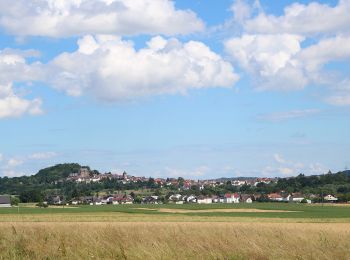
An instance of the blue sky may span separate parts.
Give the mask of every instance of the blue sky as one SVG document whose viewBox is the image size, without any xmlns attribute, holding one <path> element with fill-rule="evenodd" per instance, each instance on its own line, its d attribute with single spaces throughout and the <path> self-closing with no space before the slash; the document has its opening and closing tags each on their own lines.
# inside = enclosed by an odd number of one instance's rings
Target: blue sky
<svg viewBox="0 0 350 260">
<path fill-rule="evenodd" d="M 43 167 L 66 162 L 77 162 L 103 171 L 122 172 L 144 176 L 203 178 L 247 176 L 291 176 L 302 172 L 308 175 L 340 170 L 350 165 L 349 141 L 350 113 L 350 29 L 350 1 L 260 1 L 228 0 L 218 1 L 120 0 L 20 1 L 3 0 L 0 5 L 0 176 L 16 176 L 33 174 Z"/>
</svg>

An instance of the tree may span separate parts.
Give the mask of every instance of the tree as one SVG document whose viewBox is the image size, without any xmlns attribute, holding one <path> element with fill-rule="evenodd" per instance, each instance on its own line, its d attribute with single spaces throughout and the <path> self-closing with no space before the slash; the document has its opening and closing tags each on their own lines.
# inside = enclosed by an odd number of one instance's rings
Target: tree
<svg viewBox="0 0 350 260">
<path fill-rule="evenodd" d="M 16 206 L 18 205 L 20 201 L 18 197 L 12 196 L 11 197 L 11 205 Z"/>
</svg>

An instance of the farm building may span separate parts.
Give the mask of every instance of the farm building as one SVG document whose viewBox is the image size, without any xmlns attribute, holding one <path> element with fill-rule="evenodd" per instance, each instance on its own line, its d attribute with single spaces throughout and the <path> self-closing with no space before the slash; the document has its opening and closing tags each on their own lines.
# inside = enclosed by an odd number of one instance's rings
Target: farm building
<svg viewBox="0 0 350 260">
<path fill-rule="evenodd" d="M 0 196 L 0 207 L 11 207 L 11 201 L 10 196 Z"/>
</svg>

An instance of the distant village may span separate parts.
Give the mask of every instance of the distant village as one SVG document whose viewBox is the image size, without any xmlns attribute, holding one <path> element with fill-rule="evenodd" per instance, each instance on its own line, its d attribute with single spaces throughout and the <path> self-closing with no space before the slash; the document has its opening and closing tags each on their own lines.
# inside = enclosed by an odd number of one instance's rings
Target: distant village
<svg viewBox="0 0 350 260">
<path fill-rule="evenodd" d="M 79 172 L 70 174 L 66 179 L 60 181 L 69 181 L 77 183 L 84 183 L 86 184 L 102 182 L 108 180 L 115 180 L 124 184 L 142 182 L 148 182 L 151 180 L 160 188 L 166 188 L 172 186 L 178 187 L 176 192 L 170 192 L 166 198 L 155 194 L 146 195 L 136 198 L 134 194 L 121 193 L 90 196 L 83 196 L 74 198 L 66 202 L 64 196 L 57 195 L 50 197 L 46 203 L 54 205 L 70 204 L 74 205 L 85 204 L 85 205 L 130 204 L 138 203 L 145 204 L 155 204 L 172 203 L 176 204 L 195 203 L 201 204 L 224 203 L 250 203 L 262 201 L 281 202 L 312 203 L 315 199 L 319 199 L 321 195 L 309 194 L 306 196 L 300 193 L 291 193 L 283 192 L 266 194 L 266 197 L 262 198 L 262 194 L 250 194 L 238 192 L 222 194 L 221 196 L 213 195 L 209 196 L 189 194 L 188 193 L 194 185 L 201 191 L 207 187 L 214 187 L 224 185 L 226 181 L 225 179 L 203 180 L 195 180 L 183 179 L 180 183 L 179 179 L 173 178 L 151 178 L 131 176 L 126 173 L 120 174 L 104 173 L 106 174 L 95 174 L 88 169 L 83 167 Z M 238 187 L 246 185 L 256 186 L 260 184 L 268 184 L 277 182 L 278 178 L 243 178 L 230 181 L 231 185 Z M 331 194 L 326 194 L 320 199 L 324 202 L 337 202 L 338 198 Z"/>
</svg>

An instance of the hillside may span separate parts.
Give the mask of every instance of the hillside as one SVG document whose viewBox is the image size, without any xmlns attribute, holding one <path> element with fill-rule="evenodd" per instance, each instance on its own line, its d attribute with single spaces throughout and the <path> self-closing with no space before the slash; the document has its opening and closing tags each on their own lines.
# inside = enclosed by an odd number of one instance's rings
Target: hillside
<svg viewBox="0 0 350 260">
<path fill-rule="evenodd" d="M 77 173 L 81 167 L 81 165 L 77 163 L 67 163 L 63 164 L 60 164 L 50 167 L 42 169 L 36 174 L 32 177 L 35 178 L 37 182 L 42 183 L 51 183 L 59 180 L 68 177 L 70 173 Z"/>
</svg>

